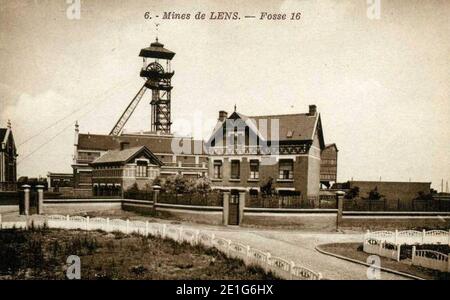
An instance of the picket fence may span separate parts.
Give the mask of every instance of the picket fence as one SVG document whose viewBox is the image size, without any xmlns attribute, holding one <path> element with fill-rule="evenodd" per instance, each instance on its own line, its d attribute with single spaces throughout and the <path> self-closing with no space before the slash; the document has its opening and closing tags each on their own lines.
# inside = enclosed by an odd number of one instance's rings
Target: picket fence
<svg viewBox="0 0 450 300">
<path fill-rule="evenodd" d="M 410 230 L 400 231 L 397 230 L 393 231 L 380 231 L 370 232 L 368 229 L 365 235 L 364 240 L 373 239 L 390 243 L 398 245 L 404 244 L 409 245 L 432 244 L 446 244 L 450 245 L 450 231 L 439 230 L 421 231 Z"/>
<path fill-rule="evenodd" d="M 449 256 L 439 252 L 431 250 L 416 250 L 416 246 L 413 246 L 412 253 L 412 264 L 415 265 L 443 272 L 450 272 L 450 265 Z"/>
<path fill-rule="evenodd" d="M 247 266 L 252 265 L 257 265 L 267 272 L 271 272 L 283 279 L 304 280 L 318 280 L 322 279 L 321 273 L 313 271 L 309 269 L 279 257 L 273 256 L 269 253 L 243 244 L 219 237 L 201 230 L 196 230 L 186 227 L 155 223 L 117 219 L 102 218 L 98 217 L 94 218 L 78 216 L 51 215 L 46 217 L 45 222 L 49 228 L 92 230 L 102 230 L 108 232 L 118 231 L 126 234 L 130 234 L 134 233 L 146 236 L 158 236 L 164 238 L 168 238 L 180 243 L 186 242 L 192 245 L 200 244 L 206 247 L 214 247 L 229 257 L 234 258 L 242 259 Z M 1 216 L 0 219 L 0 228 L 27 228 L 26 222 L 17 222 L 1 223 Z"/>
<path fill-rule="evenodd" d="M 363 249 L 364 252 L 371 254 L 375 254 L 380 256 L 385 257 L 398 261 L 400 261 L 400 245 L 391 243 L 384 241 L 369 238 L 364 240 Z"/>
</svg>

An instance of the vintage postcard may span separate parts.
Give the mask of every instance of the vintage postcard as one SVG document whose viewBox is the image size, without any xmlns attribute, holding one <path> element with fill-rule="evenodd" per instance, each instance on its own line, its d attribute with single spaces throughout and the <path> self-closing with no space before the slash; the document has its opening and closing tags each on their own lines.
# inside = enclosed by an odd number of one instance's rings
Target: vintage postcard
<svg viewBox="0 0 450 300">
<path fill-rule="evenodd" d="M 60 279 L 65 280 L 177 280 L 169 294 L 208 297 L 214 295 L 275 295 L 282 290 L 281 280 L 449 280 L 450 268 L 450 0 L 385 0 L 163 1 L 41 0 L 0 0 L 0 280 Z M 211 283 L 215 280 L 224 280 L 224 284 Z"/>
</svg>

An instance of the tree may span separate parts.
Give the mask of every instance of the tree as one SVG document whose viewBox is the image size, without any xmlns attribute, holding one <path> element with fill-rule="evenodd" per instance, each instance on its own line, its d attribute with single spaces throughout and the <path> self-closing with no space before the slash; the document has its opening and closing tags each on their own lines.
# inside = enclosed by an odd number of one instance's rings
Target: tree
<svg viewBox="0 0 450 300">
<path fill-rule="evenodd" d="M 353 199 L 359 196 L 359 187 L 355 186 L 356 187 L 352 187 L 349 191 L 347 191 L 344 197 L 346 199 Z"/>
<path fill-rule="evenodd" d="M 195 183 L 194 188 L 195 186 L 195 191 L 203 195 L 205 195 L 211 191 L 211 182 L 209 178 L 205 177 L 201 177 L 196 180 Z"/>
<path fill-rule="evenodd" d="M 274 192 L 273 182 L 273 178 L 271 177 L 269 177 L 265 184 L 262 185 L 260 189 L 263 196 L 271 196 Z"/>
<path fill-rule="evenodd" d="M 375 188 L 371 190 L 368 194 L 368 198 L 365 199 L 369 199 L 371 201 L 376 201 L 380 200 L 385 197 L 379 193 L 377 187 L 377 185 Z"/>
</svg>

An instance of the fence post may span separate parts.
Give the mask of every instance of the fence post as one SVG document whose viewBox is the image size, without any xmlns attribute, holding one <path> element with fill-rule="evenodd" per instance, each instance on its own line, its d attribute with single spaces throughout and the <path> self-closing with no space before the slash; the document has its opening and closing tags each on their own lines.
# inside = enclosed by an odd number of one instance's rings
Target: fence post
<svg viewBox="0 0 450 300">
<path fill-rule="evenodd" d="M 28 185 L 22 185 L 22 187 L 24 190 L 24 215 L 28 216 L 29 215 L 30 199 L 30 186 Z"/>
<path fill-rule="evenodd" d="M 290 263 L 289 270 L 290 275 L 289 279 L 291 280 L 295 279 L 294 276 L 294 272 L 295 264 L 292 260 Z"/>
<path fill-rule="evenodd" d="M 109 216 L 106 220 L 106 231 L 109 232 L 110 230 L 110 221 Z"/>
<path fill-rule="evenodd" d="M 38 195 L 37 211 L 37 214 L 43 214 L 44 210 L 44 190 L 43 192 L 44 186 L 42 185 L 38 185 L 36 186 Z"/>
<path fill-rule="evenodd" d="M 195 237 L 194 238 L 195 244 L 199 244 L 199 240 L 200 230 L 196 230 Z"/>
<path fill-rule="evenodd" d="M 426 234 L 426 230 L 424 229 L 423 228 L 422 235 L 422 244 L 425 243 Z"/>
<path fill-rule="evenodd" d="M 266 272 L 269 272 L 270 271 L 271 261 L 270 263 L 271 257 L 271 253 L 269 252 L 267 252 L 266 267 Z"/>
<path fill-rule="evenodd" d="M 165 224 L 163 224 L 162 229 L 162 238 L 165 238 L 166 236 L 166 229 L 167 225 Z"/>
<path fill-rule="evenodd" d="M 149 234 L 149 223 L 150 222 L 146 221 L 145 236 L 148 236 Z"/>
<path fill-rule="evenodd" d="M 127 219 L 126 222 L 126 234 L 129 234 L 129 219 Z"/>
<path fill-rule="evenodd" d="M 0 213 L 0 229 L 2 229 L 2 216 Z"/>
<path fill-rule="evenodd" d="M 396 259 L 398 263 L 400 260 L 400 255 L 401 249 L 401 245 L 398 245 L 396 246 L 397 248 Z"/>
<path fill-rule="evenodd" d="M 338 208 L 336 223 L 336 229 L 338 230 L 342 222 L 343 206 L 344 197 L 345 193 L 342 191 L 337 191 L 336 194 L 337 210 Z"/>
<path fill-rule="evenodd" d="M 183 228 L 184 227 L 180 226 L 178 232 L 179 230 L 179 235 L 177 241 L 182 242 L 183 242 L 182 234 L 183 232 Z"/>
<path fill-rule="evenodd" d="M 86 218 L 86 230 L 89 230 L 89 221 L 90 219 L 88 215 Z"/>
<path fill-rule="evenodd" d="M 394 243 L 397 244 L 398 238 L 398 231 L 396 228 L 395 232 Z"/>
</svg>

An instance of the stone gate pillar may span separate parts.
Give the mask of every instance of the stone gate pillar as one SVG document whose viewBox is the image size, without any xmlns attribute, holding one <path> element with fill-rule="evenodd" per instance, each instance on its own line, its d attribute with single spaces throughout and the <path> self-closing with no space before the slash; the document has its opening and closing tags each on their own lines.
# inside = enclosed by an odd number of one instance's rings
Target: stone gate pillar
<svg viewBox="0 0 450 300">
<path fill-rule="evenodd" d="M 239 224 L 241 224 L 243 219 L 244 213 L 245 204 L 246 198 L 245 200 L 246 192 L 244 191 L 240 191 L 239 194 Z"/>
<path fill-rule="evenodd" d="M 228 225 L 229 205 L 230 193 L 230 191 L 223 191 L 223 225 Z"/>
<path fill-rule="evenodd" d="M 38 195 L 37 208 L 37 214 L 43 214 L 44 212 L 44 186 L 42 185 L 38 185 L 36 186 Z"/>
<path fill-rule="evenodd" d="M 155 207 L 158 201 L 158 198 L 160 190 L 161 190 L 161 186 L 157 185 L 153 185 L 155 186 L 152 186 L 153 190 L 153 204 Z"/>
<path fill-rule="evenodd" d="M 336 204 L 338 212 L 337 213 L 337 220 L 336 225 L 337 229 L 339 228 L 342 222 L 343 206 L 343 204 L 345 192 L 341 191 L 337 191 L 336 194 Z"/>
<path fill-rule="evenodd" d="M 28 185 L 22 185 L 23 191 L 23 209 L 22 214 L 26 215 L 27 216 L 29 215 L 30 201 L 30 186 Z"/>
</svg>

